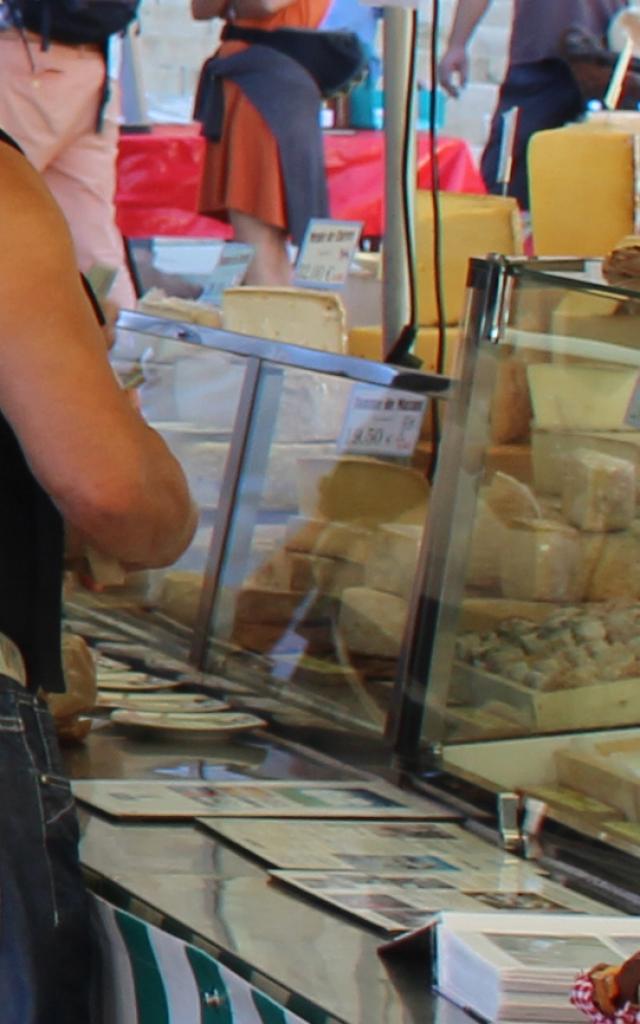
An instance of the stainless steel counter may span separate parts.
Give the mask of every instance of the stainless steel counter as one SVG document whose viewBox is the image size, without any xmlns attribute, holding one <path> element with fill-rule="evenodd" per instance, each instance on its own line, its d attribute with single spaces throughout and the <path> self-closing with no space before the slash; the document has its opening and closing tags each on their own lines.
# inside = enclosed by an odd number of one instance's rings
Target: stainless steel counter
<svg viewBox="0 0 640 1024">
<path fill-rule="evenodd" d="M 314 1022 L 333 1018 L 353 1024 L 415 1024 L 433 1021 L 461 1024 L 469 1019 L 461 1012 L 428 992 L 428 963 L 424 954 L 416 959 L 381 959 L 376 952 L 383 935 L 290 892 L 271 880 L 264 867 L 193 824 L 121 823 L 80 807 L 82 861 L 96 890 L 111 900 L 199 945 L 295 1012 Z M 139 741 L 111 726 L 93 732 L 84 745 L 66 748 L 67 767 L 73 777 L 162 778 L 168 775 L 219 779 L 246 776 L 265 778 L 336 778 L 336 768 L 321 757 L 257 733 L 228 744 L 183 742 L 178 750 L 174 743 Z M 343 767 L 344 778 L 356 774 Z"/>
</svg>

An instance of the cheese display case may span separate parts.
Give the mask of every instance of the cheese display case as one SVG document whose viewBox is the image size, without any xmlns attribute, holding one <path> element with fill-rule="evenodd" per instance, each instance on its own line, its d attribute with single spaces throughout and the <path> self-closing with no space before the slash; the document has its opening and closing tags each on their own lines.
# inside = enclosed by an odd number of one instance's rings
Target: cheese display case
<svg viewBox="0 0 640 1024">
<path fill-rule="evenodd" d="M 472 261 L 460 387 L 447 421 L 431 505 L 422 571 L 423 587 L 410 609 L 417 643 L 404 660 L 404 699 L 396 711 L 394 730 L 398 750 L 414 766 L 476 783 L 489 793 L 512 791 L 525 800 L 537 798 L 551 819 L 573 823 L 595 837 L 622 841 L 635 850 L 640 832 L 640 280 L 615 276 L 602 261 L 495 259 Z"/>
<path fill-rule="evenodd" d="M 202 516 L 191 547 L 171 569 L 131 575 L 122 585 L 90 590 L 70 582 L 67 597 L 71 616 L 78 606 L 117 615 L 142 641 L 152 633 L 160 647 L 211 674 L 249 682 L 266 707 L 299 708 L 353 729 L 382 736 L 390 706 L 429 500 L 432 440 L 450 391 L 450 379 L 158 317 L 126 312 L 121 317 L 111 363 L 125 385 L 136 388 L 141 413 L 162 434 L 183 465 Z"/>
</svg>

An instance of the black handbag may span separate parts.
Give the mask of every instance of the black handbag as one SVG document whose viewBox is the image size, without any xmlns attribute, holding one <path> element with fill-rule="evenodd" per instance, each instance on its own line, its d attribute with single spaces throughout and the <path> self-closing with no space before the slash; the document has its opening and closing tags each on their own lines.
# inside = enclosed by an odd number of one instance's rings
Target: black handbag
<svg viewBox="0 0 640 1024">
<path fill-rule="evenodd" d="M 322 96 L 326 98 L 345 92 L 365 76 L 368 65 L 368 58 L 364 47 L 356 33 L 345 31 L 327 31 L 310 29 L 284 28 L 270 30 L 239 26 L 227 21 L 220 36 L 224 40 L 236 40 L 270 47 L 296 60 L 314 79 Z"/>
</svg>

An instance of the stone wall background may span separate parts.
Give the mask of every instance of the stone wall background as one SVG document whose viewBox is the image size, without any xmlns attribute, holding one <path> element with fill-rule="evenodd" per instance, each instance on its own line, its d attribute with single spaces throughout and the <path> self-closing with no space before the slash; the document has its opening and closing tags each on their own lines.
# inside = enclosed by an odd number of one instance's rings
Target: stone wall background
<svg viewBox="0 0 640 1024">
<path fill-rule="evenodd" d="M 191 104 L 201 63 L 216 47 L 221 22 L 216 20 L 209 22 L 194 22 L 190 15 L 189 4 L 183 0 L 143 0 L 141 11 L 141 31 L 135 46 L 150 115 L 155 120 L 186 120 L 190 117 Z M 484 143 L 499 84 L 505 67 L 511 21 L 512 0 L 494 0 L 477 30 L 470 48 L 471 68 L 469 85 L 459 100 L 446 100 L 445 133 L 466 139 L 477 153 Z M 428 16 L 420 15 L 418 74 L 421 81 L 429 82 L 428 48 L 431 28 Z M 456 0 L 442 0 L 441 17 L 441 52 L 445 46 Z"/>
</svg>

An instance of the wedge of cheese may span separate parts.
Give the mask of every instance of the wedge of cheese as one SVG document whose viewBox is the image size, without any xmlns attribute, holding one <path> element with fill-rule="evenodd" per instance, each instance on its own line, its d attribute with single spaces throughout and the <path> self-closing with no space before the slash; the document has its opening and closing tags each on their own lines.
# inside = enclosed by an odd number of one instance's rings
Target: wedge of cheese
<svg viewBox="0 0 640 1024">
<path fill-rule="evenodd" d="M 625 425 L 625 417 L 638 377 L 637 369 L 596 365 L 569 365 L 540 363 L 528 366 L 527 370 L 535 427 L 547 430 L 555 429 L 585 431 L 597 430 L 612 431 L 623 429 Z"/>
<path fill-rule="evenodd" d="M 408 600 L 410 596 L 416 573 L 419 550 L 423 530 L 417 526 L 391 526 L 381 528 L 375 535 L 364 570 L 364 582 L 367 587 L 391 593 Z"/>
<path fill-rule="evenodd" d="M 354 587 L 344 590 L 338 624 L 345 644 L 350 652 L 370 656 L 393 658 L 399 656 L 407 612 L 407 603 L 399 597 L 365 587 Z"/>
<path fill-rule="evenodd" d="M 320 458 L 309 456 L 298 459 L 298 474 L 297 478 L 300 514 L 313 519 L 323 518 L 343 522 L 357 521 L 359 525 L 371 527 L 396 522 L 424 524 L 430 488 L 428 482 L 421 473 L 411 468 L 372 458 L 353 456 Z"/>
<path fill-rule="evenodd" d="M 507 525 L 514 520 L 521 519 L 533 519 L 541 517 L 541 509 L 538 501 L 529 487 L 513 477 L 503 472 L 497 472 L 493 476 L 485 494 L 487 505 L 498 518 Z"/>
<path fill-rule="evenodd" d="M 138 300 L 137 307 L 138 311 L 153 316 L 159 316 L 171 319 L 217 328 L 221 327 L 221 317 L 220 310 L 210 304 L 190 299 L 168 295 L 160 288 L 151 288 Z"/>
<path fill-rule="evenodd" d="M 569 523 L 584 531 L 603 532 L 626 529 L 630 526 L 635 515 L 636 499 L 636 469 L 633 462 L 583 448 L 566 459 L 564 465 L 562 500 L 563 513 Z"/>
<path fill-rule="evenodd" d="M 363 565 L 345 560 L 295 552 L 291 552 L 289 556 L 290 568 L 290 583 L 292 591 L 302 592 L 317 591 L 323 595 L 338 597 L 345 588 L 359 585 L 363 579 Z"/>
<path fill-rule="evenodd" d="M 636 601 L 640 598 L 640 536 L 633 530 L 603 535 L 583 535 L 589 544 L 582 559 L 591 565 L 591 570 L 585 582 L 584 598 L 589 601 L 603 601 L 623 599 Z"/>
<path fill-rule="evenodd" d="M 236 332 L 336 353 L 347 353 L 347 333 L 346 314 L 343 302 L 338 294 L 293 287 L 253 287 L 246 286 L 224 290 L 222 301 L 222 321 L 225 329 Z"/>
<path fill-rule="evenodd" d="M 534 601 L 566 602 L 579 600 L 581 593 L 580 564 L 580 551 L 577 530 L 546 518 L 513 523 L 506 530 L 500 568 L 501 588 L 504 597 L 517 600 Z"/>
<path fill-rule="evenodd" d="M 470 551 L 467 567 L 467 586 L 474 588 L 501 593 L 500 570 L 502 555 L 506 534 L 505 524 L 492 510 L 487 502 L 486 493 L 478 498 L 472 532 Z"/>
</svg>

